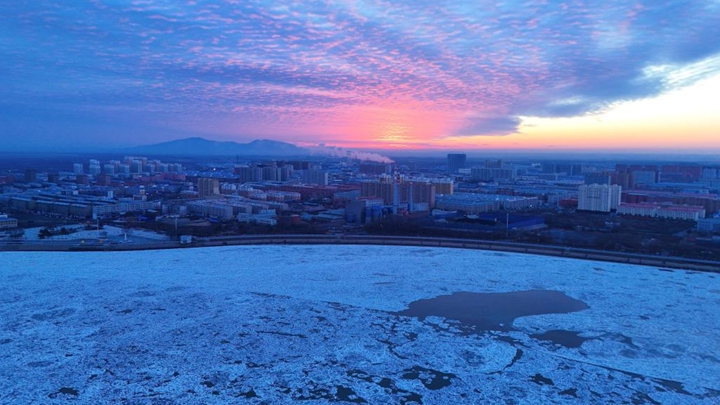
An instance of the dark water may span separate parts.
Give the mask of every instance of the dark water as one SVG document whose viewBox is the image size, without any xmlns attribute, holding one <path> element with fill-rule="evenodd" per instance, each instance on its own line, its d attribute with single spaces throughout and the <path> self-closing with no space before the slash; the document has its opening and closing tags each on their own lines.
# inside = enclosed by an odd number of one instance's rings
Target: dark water
<svg viewBox="0 0 720 405">
<path fill-rule="evenodd" d="M 436 316 L 458 321 L 464 326 L 473 327 L 477 332 L 488 331 L 508 331 L 513 330 L 512 325 L 515 319 L 526 316 L 575 312 L 590 308 L 585 302 L 572 298 L 559 291 L 543 290 L 530 290 L 502 293 L 491 293 L 457 292 L 450 295 L 444 295 L 429 299 L 423 299 L 410 303 L 408 309 L 395 313 L 397 315 L 417 317 L 423 319 L 429 316 Z"/>
<path fill-rule="evenodd" d="M 561 345 L 568 348 L 576 348 L 581 347 L 582 343 L 590 339 L 579 336 L 580 332 L 564 330 L 550 330 L 540 334 L 531 334 L 530 337 L 534 339 L 552 342 L 554 344 Z"/>
</svg>

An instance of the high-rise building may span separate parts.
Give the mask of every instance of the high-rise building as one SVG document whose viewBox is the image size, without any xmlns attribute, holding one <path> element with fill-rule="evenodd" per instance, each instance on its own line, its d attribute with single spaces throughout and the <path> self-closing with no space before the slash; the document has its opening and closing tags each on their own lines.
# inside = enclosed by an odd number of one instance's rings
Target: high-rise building
<svg viewBox="0 0 720 405">
<path fill-rule="evenodd" d="M 379 175 L 388 173 L 392 173 L 393 169 L 393 166 L 389 164 L 373 163 L 368 162 L 366 163 L 360 163 L 359 168 L 359 173 L 363 174 L 372 175 Z"/>
<path fill-rule="evenodd" d="M 436 194 L 451 195 L 454 193 L 454 183 L 449 180 L 432 180 L 432 184 L 435 186 Z"/>
<path fill-rule="evenodd" d="M 646 188 L 651 185 L 656 184 L 658 175 L 656 171 L 646 170 L 638 170 L 632 172 L 631 176 L 633 188 Z"/>
<path fill-rule="evenodd" d="M 511 180 L 515 179 L 516 175 L 516 170 L 513 168 L 495 168 L 491 170 L 493 174 L 492 174 L 494 181 L 507 180 Z"/>
<path fill-rule="evenodd" d="M 96 176 L 96 179 L 97 185 L 103 186 L 107 186 L 111 185 L 112 181 L 112 177 L 108 174 L 100 174 Z"/>
<path fill-rule="evenodd" d="M 214 196 L 220 194 L 219 179 L 203 178 L 199 178 L 198 181 L 198 193 L 200 198 L 204 198 Z"/>
<path fill-rule="evenodd" d="M 480 181 L 485 182 L 493 180 L 493 169 L 486 167 L 472 167 L 471 170 L 471 177 L 473 181 Z"/>
<path fill-rule="evenodd" d="M 450 173 L 457 173 L 460 169 L 465 168 L 466 160 L 467 157 L 466 154 L 447 154 L 447 171 Z"/>
<path fill-rule="evenodd" d="M 132 174 L 133 173 L 142 173 L 143 169 L 143 165 L 142 160 L 133 160 L 130 165 Z"/>
<path fill-rule="evenodd" d="M 28 183 L 32 183 L 37 182 L 37 170 L 35 169 L 26 169 L 25 174 L 25 182 Z"/>
<path fill-rule="evenodd" d="M 706 180 L 710 180 L 718 178 L 718 169 L 713 167 L 707 167 L 703 169 L 701 178 Z"/>
<path fill-rule="evenodd" d="M 473 167 L 471 170 L 471 177 L 473 181 L 480 181 L 485 182 L 490 181 L 513 180 L 516 176 L 516 169 L 512 167 L 498 168 L 477 167 Z"/>
<path fill-rule="evenodd" d="M 578 190 L 578 209 L 581 210 L 603 212 L 609 212 L 612 210 L 617 210 L 621 200 L 622 187 L 617 185 L 609 185 L 605 184 L 601 185 L 595 184 L 590 185 L 581 185 Z"/>
<path fill-rule="evenodd" d="M 279 181 L 289 181 L 293 171 L 293 166 L 288 164 L 285 164 L 279 168 Z"/>
<path fill-rule="evenodd" d="M 611 173 L 607 172 L 596 172 L 594 173 L 589 173 L 585 175 L 585 184 L 611 184 Z"/>
<path fill-rule="evenodd" d="M 365 181 L 360 183 L 361 188 L 360 193 L 360 197 L 376 197 L 382 199 L 385 204 L 407 204 L 411 206 L 417 204 L 426 204 L 430 207 L 434 207 L 436 198 L 436 186 L 432 182 L 421 180 L 406 180 L 400 179 L 396 181 L 389 175 L 376 181 Z"/>
<path fill-rule="evenodd" d="M 262 180 L 267 181 L 278 181 L 280 177 L 279 169 L 274 165 L 270 165 L 272 166 L 268 166 L 262 167 Z"/>
<path fill-rule="evenodd" d="M 390 181 L 364 181 L 360 183 L 360 197 L 376 197 L 382 199 L 385 204 L 392 204 L 394 200 L 394 184 Z"/>
<path fill-rule="evenodd" d="M 78 174 L 80 175 L 76 175 L 76 183 L 82 185 L 89 185 L 89 176 L 85 174 Z"/>
<path fill-rule="evenodd" d="M 303 174 L 303 183 L 310 184 L 328 185 L 329 181 L 329 174 L 327 171 L 317 170 L 306 170 Z"/>
<path fill-rule="evenodd" d="M 84 172 L 83 164 L 81 163 L 75 163 L 73 166 L 73 173 L 76 174 L 83 174 Z"/>
</svg>

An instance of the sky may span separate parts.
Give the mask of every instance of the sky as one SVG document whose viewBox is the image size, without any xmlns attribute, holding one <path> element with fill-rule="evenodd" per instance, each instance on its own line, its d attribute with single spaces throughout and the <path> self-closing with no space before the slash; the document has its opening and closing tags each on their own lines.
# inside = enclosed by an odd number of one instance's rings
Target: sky
<svg viewBox="0 0 720 405">
<path fill-rule="evenodd" d="M 243 142 L 266 138 L 307 146 L 320 144 L 367 150 L 540 150 L 720 152 L 720 0 L 561 1 L 313 0 L 271 1 L 249 0 L 108 0 L 62 1 L 0 1 L 0 150 L 51 150 L 135 146 L 194 136 Z"/>
</svg>

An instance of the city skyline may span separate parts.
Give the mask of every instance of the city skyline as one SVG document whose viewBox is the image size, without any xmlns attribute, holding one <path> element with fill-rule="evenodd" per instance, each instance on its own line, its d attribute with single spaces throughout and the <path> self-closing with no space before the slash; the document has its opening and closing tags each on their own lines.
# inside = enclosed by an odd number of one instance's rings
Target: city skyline
<svg viewBox="0 0 720 405">
<path fill-rule="evenodd" d="M 671 3 L 613 1 L 601 3 L 532 1 L 478 4 L 457 2 L 443 6 L 423 1 L 284 2 L 228 1 L 223 3 L 154 1 L 112 2 L 98 1 L 72 5 L 51 1 L 4 4 L 0 27 L 1 72 L 0 130 L 3 140 L 0 150 L 69 150 L 79 147 L 129 147 L 195 136 L 224 141 L 246 142 L 263 137 L 305 146 L 322 144 L 364 150 L 496 151 L 501 150 L 708 153 L 720 151 L 720 121 L 712 98 L 720 89 L 720 36 L 718 1 L 682 1 Z"/>
</svg>

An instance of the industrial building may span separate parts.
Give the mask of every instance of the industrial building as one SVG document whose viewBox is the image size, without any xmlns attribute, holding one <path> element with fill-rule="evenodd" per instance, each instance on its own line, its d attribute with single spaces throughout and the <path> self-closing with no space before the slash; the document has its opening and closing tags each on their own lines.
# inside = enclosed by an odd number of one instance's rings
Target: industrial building
<svg viewBox="0 0 720 405">
<path fill-rule="evenodd" d="M 469 214 L 474 214 L 501 210 L 514 210 L 532 207 L 538 205 L 539 201 L 537 197 L 529 197 L 498 195 L 467 193 L 456 193 L 452 195 L 442 195 L 437 197 L 435 207 L 442 210 L 459 211 L 463 211 Z"/>
</svg>

